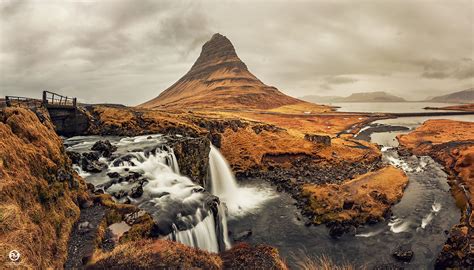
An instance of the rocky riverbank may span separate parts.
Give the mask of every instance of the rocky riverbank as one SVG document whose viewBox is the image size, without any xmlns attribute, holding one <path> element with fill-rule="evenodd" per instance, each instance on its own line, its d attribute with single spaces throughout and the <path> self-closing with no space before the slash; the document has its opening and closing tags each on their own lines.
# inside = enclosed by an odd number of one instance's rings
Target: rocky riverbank
<svg viewBox="0 0 474 270">
<path fill-rule="evenodd" d="M 414 131 L 406 135 L 402 135 L 398 137 L 401 147 L 401 154 L 412 153 L 418 155 L 428 155 L 443 165 L 449 175 L 449 182 L 452 188 L 453 195 L 462 211 L 462 217 L 459 224 L 453 227 L 450 232 L 449 237 L 442 251 L 438 256 L 436 263 L 436 268 L 443 269 L 447 267 L 462 268 L 470 268 L 474 263 L 474 255 L 473 251 L 474 241 L 474 216 L 471 210 L 474 202 L 473 189 L 474 191 L 474 123 L 449 120 L 429 120 Z"/>
</svg>

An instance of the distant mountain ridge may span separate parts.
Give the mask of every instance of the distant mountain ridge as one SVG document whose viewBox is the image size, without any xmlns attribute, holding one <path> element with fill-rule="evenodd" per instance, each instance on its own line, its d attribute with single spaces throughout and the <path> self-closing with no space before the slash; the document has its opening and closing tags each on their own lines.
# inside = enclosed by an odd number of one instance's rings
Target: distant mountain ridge
<svg viewBox="0 0 474 270">
<path fill-rule="evenodd" d="M 203 45 L 200 55 L 190 70 L 174 84 L 153 99 L 138 106 L 139 107 L 155 109 L 265 109 L 271 109 L 301 103 L 305 104 L 308 103 L 284 94 L 274 87 L 266 85 L 250 72 L 244 62 L 238 57 L 232 44 L 228 38 L 218 33 L 212 36 L 212 38 Z"/>
<path fill-rule="evenodd" d="M 430 98 L 425 101 L 431 102 L 452 103 L 474 103 L 474 88 L 470 88 L 468 89 L 444 95 Z"/>
<path fill-rule="evenodd" d="M 354 93 L 347 97 L 333 96 L 323 96 L 311 95 L 300 97 L 300 99 L 310 102 L 317 103 L 331 103 L 354 102 L 406 102 L 406 100 L 400 97 L 381 91 L 375 92 L 366 92 Z"/>
</svg>

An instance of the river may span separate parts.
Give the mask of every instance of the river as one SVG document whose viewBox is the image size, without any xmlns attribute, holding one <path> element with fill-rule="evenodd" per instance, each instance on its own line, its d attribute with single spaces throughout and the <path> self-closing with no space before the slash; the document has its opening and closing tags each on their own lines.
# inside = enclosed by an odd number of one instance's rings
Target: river
<svg viewBox="0 0 474 270">
<path fill-rule="evenodd" d="M 346 262 L 359 267 L 363 266 L 371 268 L 376 265 L 398 263 L 392 256 L 393 250 L 400 246 L 407 247 L 415 253 L 410 263 L 402 265 L 409 269 L 429 269 L 433 267 L 436 257 L 447 237 L 447 231 L 459 221 L 460 214 L 451 195 L 446 176 L 441 166 L 428 157 L 400 157 L 392 147 L 397 147 L 396 135 L 407 131 L 371 133 L 371 142 L 383 145 L 383 161 L 404 169 L 410 179 L 402 200 L 393 207 L 391 219 L 377 224 L 358 228 L 355 235 L 347 234 L 339 239 L 331 239 L 324 225 L 307 227 L 293 199 L 287 193 L 280 193 L 264 179 L 249 179 L 237 184 L 224 158 L 214 146 L 210 152 L 211 194 L 181 175 L 172 150 L 166 146 L 166 136 L 159 135 L 130 137 L 75 137 L 64 141 L 68 151 L 82 153 L 90 151 L 93 144 L 99 140 L 108 139 L 118 148 L 113 157 L 99 159 L 107 169 L 97 173 L 86 173 L 79 167 L 75 167 L 87 181 L 115 196 L 117 201 L 131 203 L 149 212 L 163 229 L 161 236 L 214 252 L 230 248 L 233 237 L 251 229 L 252 235 L 244 240 L 251 243 L 263 243 L 277 247 L 289 266 L 296 269 L 304 258 L 315 258 L 325 255 L 337 262 Z M 376 124 L 403 126 L 414 129 L 424 121 L 436 117 L 411 117 L 375 121 Z M 226 212 L 221 204 L 217 213 L 207 206 L 212 194 L 220 197 L 227 206 Z M 115 180 L 106 174 L 117 173 L 122 178 L 133 174 L 138 173 L 137 179 Z M 134 196 L 130 193 L 139 183 L 144 188 L 141 194 Z M 451 116 L 442 118 L 471 121 L 472 116 Z M 229 236 L 224 232 L 231 231 Z"/>
<path fill-rule="evenodd" d="M 271 188 L 276 196 L 261 207 L 258 212 L 241 218 L 234 218 L 230 217 L 229 228 L 237 234 L 242 231 L 252 230 L 253 235 L 245 240 L 254 243 L 265 243 L 278 247 L 281 254 L 292 268 L 299 268 L 298 263 L 307 257 L 315 259 L 320 256 L 325 255 L 337 262 L 341 263 L 345 262 L 360 267 L 369 267 L 384 264 L 397 264 L 408 269 L 432 269 L 437 256 L 448 236 L 447 232 L 453 225 L 457 224 L 460 218 L 460 211 L 456 206 L 447 183 L 447 176 L 440 165 L 428 157 L 399 157 L 396 151 L 390 148 L 397 146 L 396 135 L 410 131 L 387 132 L 371 133 L 371 142 L 383 145 L 383 160 L 404 170 L 409 178 L 409 183 L 400 202 L 392 207 L 393 216 L 390 220 L 369 226 L 364 226 L 358 229 L 355 236 L 351 235 L 346 235 L 339 239 L 330 238 L 325 226 L 317 226 L 305 227 L 304 221 L 295 205 L 295 200 L 285 193 L 277 193 L 275 188 L 261 179 L 252 179 L 243 184 L 253 187 Z M 450 116 L 448 117 L 409 117 L 376 121 L 375 124 L 403 126 L 413 129 L 429 119 L 450 119 L 464 121 L 473 121 L 472 116 Z M 414 253 L 413 259 L 407 264 L 398 262 L 392 257 L 392 253 L 399 245 L 411 249 Z"/>
</svg>

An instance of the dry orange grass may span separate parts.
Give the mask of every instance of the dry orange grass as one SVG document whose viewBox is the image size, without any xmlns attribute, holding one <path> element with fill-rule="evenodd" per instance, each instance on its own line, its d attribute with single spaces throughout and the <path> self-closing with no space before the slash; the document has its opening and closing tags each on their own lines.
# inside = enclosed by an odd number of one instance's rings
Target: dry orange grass
<svg viewBox="0 0 474 270">
<path fill-rule="evenodd" d="M 423 123 L 423 125 L 419 127 L 414 131 L 404 135 L 399 135 L 398 140 L 405 147 L 415 151 L 422 146 L 421 144 L 425 142 L 429 142 L 432 144 L 438 144 L 450 142 L 474 140 L 474 122 L 468 122 L 440 119 L 438 120 L 429 120 Z"/>
<path fill-rule="evenodd" d="M 221 269 L 222 265 L 222 260 L 217 254 L 213 254 L 205 251 L 189 247 L 179 243 L 167 240 L 139 240 L 141 241 L 130 242 L 117 246 L 112 252 L 96 254 L 93 259 L 93 263 L 86 268 L 89 269 L 108 269 L 112 268 L 121 269 L 213 269 Z"/>
<path fill-rule="evenodd" d="M 308 102 L 303 101 L 293 104 L 286 105 L 268 110 L 272 112 L 284 113 L 301 114 L 307 112 L 314 113 L 329 112 L 333 111 L 333 108 L 329 106 L 316 104 Z"/>
<path fill-rule="evenodd" d="M 304 133 L 327 134 L 334 136 L 338 133 L 347 129 L 356 124 L 363 123 L 369 119 L 367 116 L 357 115 L 336 115 L 332 114 L 328 115 L 323 114 L 317 115 L 304 115 L 282 114 L 270 114 L 254 112 L 235 112 L 233 115 L 247 119 L 276 125 L 288 129 L 292 129 L 299 132 Z"/>
<path fill-rule="evenodd" d="M 21 266 L 31 268 L 61 268 L 66 258 L 67 243 L 72 226 L 79 214 L 79 209 L 75 203 L 77 195 L 86 196 L 82 193 L 85 187 L 79 180 L 77 174 L 75 180 L 61 182 L 57 177 L 60 170 L 73 174 L 69 160 L 64 152 L 61 140 L 55 133 L 50 124 L 43 125 L 34 113 L 25 109 L 16 109 L 8 108 L 0 112 L 0 177 L 0 265 L 6 265 L 9 261 L 6 255 L 12 249 L 18 250 L 21 254 Z M 74 182 L 79 186 L 72 188 L 68 185 Z"/>
<path fill-rule="evenodd" d="M 319 224 L 334 220 L 341 221 L 355 220 L 359 223 L 364 223 L 369 219 L 380 219 L 392 205 L 400 200 L 403 194 L 404 189 L 408 183 L 408 179 L 404 172 L 392 166 L 387 166 L 377 171 L 368 173 L 360 176 L 352 180 L 347 181 L 340 185 L 333 184 L 321 185 L 317 185 L 309 184 L 304 186 L 302 194 L 310 198 L 310 209 L 316 214 L 315 223 Z M 350 202 L 349 207 L 343 208 L 344 204 Z"/>
</svg>

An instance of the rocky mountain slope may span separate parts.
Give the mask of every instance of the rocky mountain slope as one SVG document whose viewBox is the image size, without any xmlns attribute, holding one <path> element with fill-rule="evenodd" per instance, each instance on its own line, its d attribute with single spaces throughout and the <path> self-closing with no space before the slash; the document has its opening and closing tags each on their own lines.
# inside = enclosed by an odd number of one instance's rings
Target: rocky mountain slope
<svg viewBox="0 0 474 270">
<path fill-rule="evenodd" d="M 301 99 L 307 101 L 321 104 L 328 103 L 352 102 L 405 102 L 406 100 L 400 97 L 381 91 L 377 92 L 366 92 L 354 93 L 349 96 L 345 97 L 333 96 L 324 96 L 310 95 L 301 97 Z"/>
<path fill-rule="evenodd" d="M 435 102 L 456 103 L 474 103 L 474 88 L 470 88 L 465 90 L 452 93 L 445 95 L 434 97 L 430 99 L 426 100 L 429 102 Z"/>
<path fill-rule="evenodd" d="M 164 91 L 157 97 L 138 106 L 144 108 L 171 109 L 268 109 L 301 103 L 307 103 L 284 94 L 274 87 L 266 85 L 250 72 L 245 64 L 237 55 L 233 45 L 228 38 L 220 34 L 214 34 L 210 40 L 204 44 L 200 55 L 190 70 L 174 84 Z"/>
</svg>

